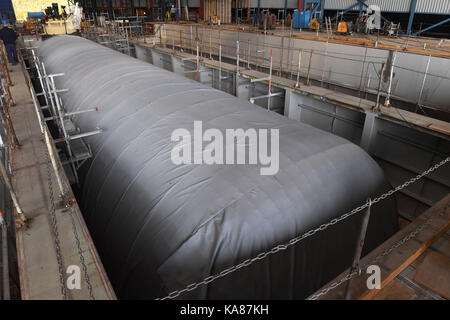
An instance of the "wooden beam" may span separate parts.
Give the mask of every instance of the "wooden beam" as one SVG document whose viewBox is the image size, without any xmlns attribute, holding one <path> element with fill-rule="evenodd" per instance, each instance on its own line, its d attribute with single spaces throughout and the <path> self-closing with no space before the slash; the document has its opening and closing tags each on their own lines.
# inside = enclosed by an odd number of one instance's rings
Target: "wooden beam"
<svg viewBox="0 0 450 320">
<path fill-rule="evenodd" d="M 366 282 L 369 275 L 363 269 L 361 275 L 356 277 L 353 283 L 352 290 L 352 299 L 371 299 L 392 281 L 438 239 L 448 231 L 450 227 L 450 193 L 444 198 L 416 219 L 362 259 L 360 265 L 365 265 L 400 241 L 424 223 L 431 217 L 442 212 L 444 216 L 439 216 L 435 217 L 431 224 L 425 227 L 415 238 L 411 239 L 385 257 L 384 257 L 377 262 L 381 270 L 381 289 L 377 289 L 371 290 L 367 288 Z M 343 299 L 345 291 L 345 285 L 341 285 L 318 298 L 323 300 L 336 299 Z M 337 277 L 317 291 L 318 292 L 349 274 L 349 269 L 347 269 Z"/>
<path fill-rule="evenodd" d="M 431 238 L 428 239 L 424 242 L 408 257 L 397 266 L 397 267 L 384 277 L 381 284 L 381 289 L 388 285 L 392 281 L 404 270 L 433 244 L 434 240 L 435 241 L 443 235 L 448 231 L 450 226 L 450 222 L 448 220 L 438 231 L 433 234 Z M 369 300 L 373 298 L 380 290 L 369 290 L 358 299 L 365 300 Z"/>
</svg>

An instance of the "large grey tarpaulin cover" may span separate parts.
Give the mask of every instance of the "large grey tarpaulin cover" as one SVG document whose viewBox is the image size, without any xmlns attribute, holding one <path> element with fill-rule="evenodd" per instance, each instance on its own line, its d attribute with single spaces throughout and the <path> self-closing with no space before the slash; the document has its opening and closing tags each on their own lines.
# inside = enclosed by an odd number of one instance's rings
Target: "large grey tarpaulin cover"
<svg viewBox="0 0 450 320">
<path fill-rule="evenodd" d="M 157 298 L 230 267 L 318 226 L 365 202 L 369 198 L 388 189 L 383 172 L 369 155 L 357 146 L 346 140 L 307 125 L 296 122 L 230 95 L 125 55 L 85 39 L 73 36 L 57 36 L 43 42 L 39 50 L 49 73 L 65 73 L 57 81 L 58 88 L 68 88 L 69 92 L 62 94 L 64 105 L 68 112 L 98 107 L 100 111 L 81 114 L 74 117 L 74 121 L 83 133 L 101 127 L 105 132 L 86 138 L 95 156 L 79 170 L 82 181 L 81 207 L 103 262 L 119 297 L 124 298 Z M 291 247 L 180 297 L 182 298 L 303 298 L 348 267 L 351 263 L 361 219 L 360 213 Z M 259 165 L 175 165 L 171 160 L 171 150 L 176 143 L 170 140 L 174 129 L 185 128 L 192 132 L 194 120 L 202 120 L 204 129 L 217 128 L 223 131 L 228 128 L 278 128 L 280 132 L 280 170 L 275 176 L 260 176 Z M 396 231 L 397 223 L 393 197 L 373 206 L 366 244 L 366 251 L 374 248 Z"/>
</svg>

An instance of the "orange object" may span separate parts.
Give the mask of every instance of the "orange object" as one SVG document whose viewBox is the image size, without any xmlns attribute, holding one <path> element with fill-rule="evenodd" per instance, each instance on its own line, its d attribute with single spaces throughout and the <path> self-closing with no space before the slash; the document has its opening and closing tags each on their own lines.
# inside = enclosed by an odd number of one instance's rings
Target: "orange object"
<svg viewBox="0 0 450 320">
<path fill-rule="evenodd" d="M 313 19 L 310 23 L 309 28 L 313 30 L 318 30 L 319 28 L 319 23 L 317 19 Z"/>
<path fill-rule="evenodd" d="M 339 21 L 337 32 L 340 33 L 344 33 L 344 34 L 348 33 L 348 26 L 346 22 L 342 21 L 340 23 Z"/>
</svg>

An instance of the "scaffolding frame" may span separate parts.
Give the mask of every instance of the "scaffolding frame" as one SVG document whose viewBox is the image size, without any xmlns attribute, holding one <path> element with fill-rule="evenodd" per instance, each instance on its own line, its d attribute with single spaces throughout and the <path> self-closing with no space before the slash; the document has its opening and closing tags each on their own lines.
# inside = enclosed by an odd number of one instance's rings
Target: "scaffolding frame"
<svg viewBox="0 0 450 320">
<path fill-rule="evenodd" d="M 54 74 L 48 74 L 44 64 L 35 53 L 34 49 L 31 49 L 32 57 L 42 91 L 36 94 L 37 97 L 42 96 L 45 101 L 45 106 L 40 106 L 36 100 L 35 107 L 40 108 L 42 113 L 45 109 L 51 115 L 42 119 L 47 123 L 52 121 L 58 131 L 58 138 L 53 139 L 53 143 L 64 143 L 67 153 L 67 159 L 63 161 L 63 165 L 70 165 L 75 179 L 75 183 L 79 184 L 78 170 L 85 161 L 92 157 L 92 151 L 89 144 L 83 138 L 99 134 L 104 130 L 100 128 L 89 132 L 81 133 L 73 122 L 73 116 L 90 112 L 98 112 L 99 108 L 95 107 L 80 111 L 72 112 L 67 112 L 64 107 L 63 101 L 60 94 L 68 91 L 68 89 L 58 89 L 56 85 L 55 78 L 64 77 L 64 73 Z M 38 108 L 36 113 L 40 114 Z M 41 131 L 44 129 L 41 125 Z"/>
</svg>

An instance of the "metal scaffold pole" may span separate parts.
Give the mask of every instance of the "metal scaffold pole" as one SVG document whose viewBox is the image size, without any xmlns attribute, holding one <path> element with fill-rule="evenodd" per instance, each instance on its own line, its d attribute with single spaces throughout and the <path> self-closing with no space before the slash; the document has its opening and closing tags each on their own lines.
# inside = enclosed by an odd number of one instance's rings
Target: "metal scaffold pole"
<svg viewBox="0 0 450 320">
<path fill-rule="evenodd" d="M 5 184 L 8 189 L 15 208 L 17 212 L 17 216 L 18 218 L 16 221 L 20 226 L 24 224 L 27 220 L 25 215 L 20 205 L 15 192 L 11 183 L 10 179 L 8 175 L 5 167 L 3 161 L 0 161 L 0 173 Z"/>
<path fill-rule="evenodd" d="M 268 98 L 268 105 L 267 107 L 270 112 L 271 97 L 272 95 L 271 91 L 272 85 L 272 74 L 273 56 L 273 50 L 271 47 L 270 62 L 269 77 L 269 81 Z"/>
</svg>

